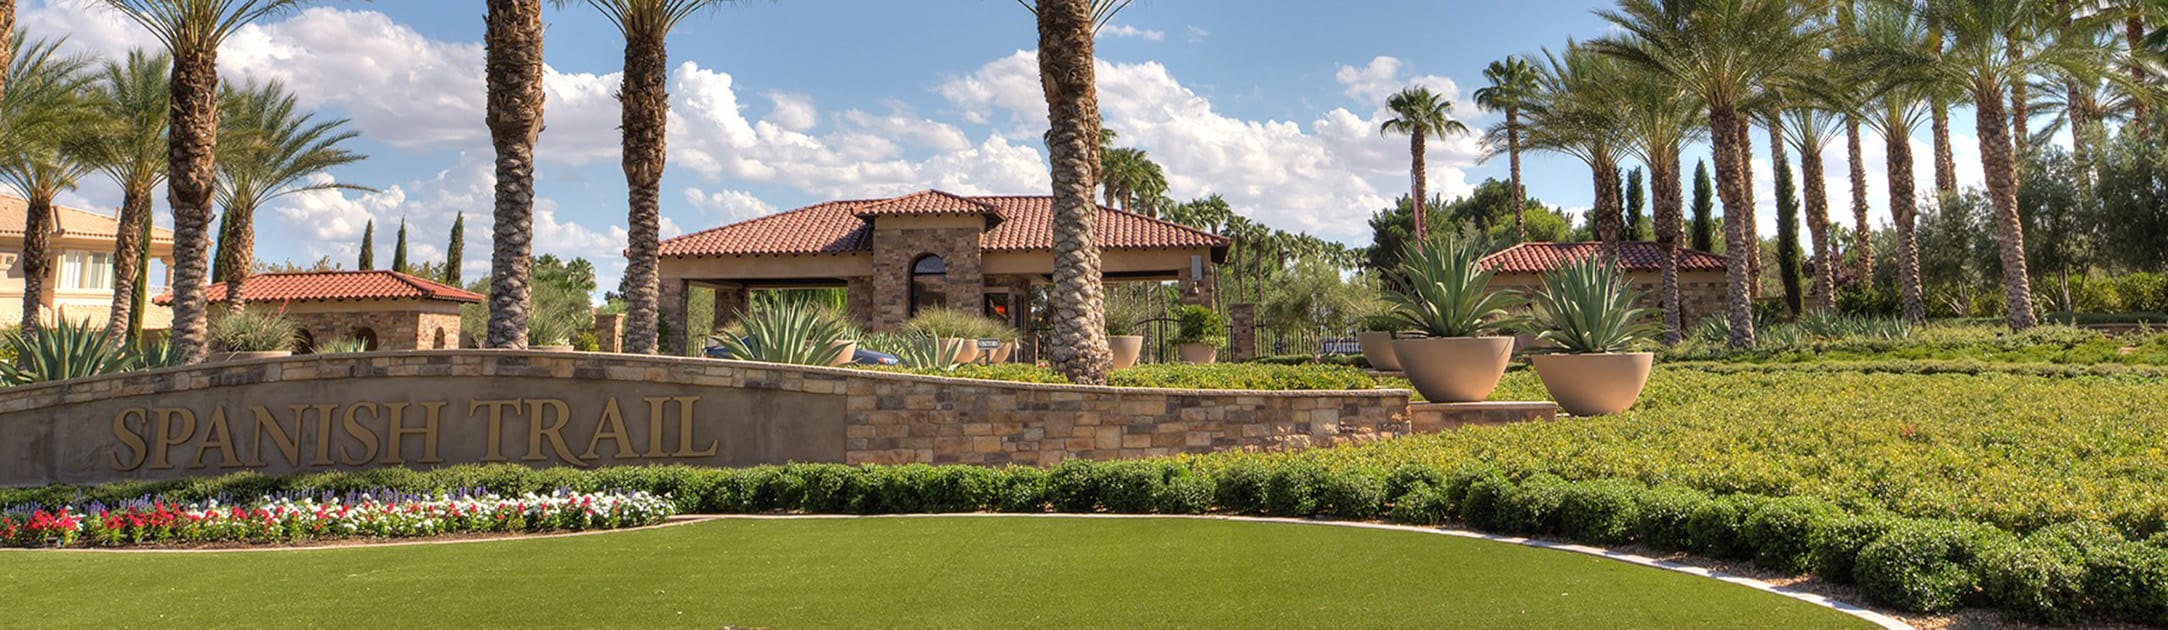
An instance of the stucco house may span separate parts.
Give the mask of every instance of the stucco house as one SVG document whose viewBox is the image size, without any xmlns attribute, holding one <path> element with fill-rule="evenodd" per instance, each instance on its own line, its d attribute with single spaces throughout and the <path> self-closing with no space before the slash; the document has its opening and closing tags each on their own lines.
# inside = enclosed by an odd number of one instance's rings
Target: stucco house
<svg viewBox="0 0 2168 630">
<path fill-rule="evenodd" d="M 88 210 L 56 206 L 54 226 L 48 251 L 52 261 L 41 300 L 41 312 L 47 321 L 87 320 L 101 327 L 110 317 L 114 284 L 112 260 L 119 223 L 116 217 Z M 0 316 L 0 327 L 19 324 L 26 283 L 21 263 L 28 212 L 27 200 L 0 194 L 0 271 Z M 172 231 L 153 226 L 148 244 L 149 254 L 156 262 L 152 266 L 147 295 L 157 295 L 169 281 L 165 271 L 171 268 L 173 244 Z M 170 327 L 170 310 L 153 306 L 144 311 L 145 329 L 164 329 Z"/>
<path fill-rule="evenodd" d="M 1542 289 L 1542 275 L 1567 263 L 1580 261 L 1603 252 L 1604 244 L 1596 242 L 1529 242 L 1516 245 L 1484 257 L 1479 264 L 1495 273 L 1489 286 L 1493 289 L 1512 289 L 1531 294 Z M 1681 321 L 1689 325 L 1724 310 L 1725 304 L 1725 257 L 1704 251 L 1681 248 L 1678 275 L 1681 305 Z M 1663 249 L 1655 242 L 1629 241 L 1617 243 L 1617 257 L 1634 288 L 1644 293 L 1643 307 L 1658 308 Z"/>
<path fill-rule="evenodd" d="M 929 190 L 893 198 L 831 201 L 678 237 L 661 243 L 662 319 L 671 330 L 684 330 L 687 290 L 696 285 L 715 289 L 715 313 L 727 315 L 745 307 L 750 289 L 845 288 L 850 317 L 873 330 L 892 330 L 921 308 L 939 305 L 989 314 L 1027 330 L 1033 328 L 1029 297 L 1032 286 L 1049 284 L 1054 267 L 1051 196 L 967 196 Z M 1103 273 L 1108 282 L 1177 280 L 1185 302 L 1210 303 L 1215 265 L 1225 259 L 1231 239 L 1170 222 L 1100 206 L 1096 226 Z"/>
<path fill-rule="evenodd" d="M 264 274 L 250 277 L 243 285 L 245 304 L 280 309 L 302 327 L 302 352 L 309 352 L 314 343 L 344 337 L 364 340 L 371 350 L 406 350 L 458 348 L 460 337 L 460 305 L 481 302 L 485 296 L 437 282 L 394 271 L 334 271 Z M 214 306 L 226 303 L 226 284 L 212 283 L 206 297 Z M 171 304 L 171 294 L 155 297 L 158 304 Z"/>
</svg>

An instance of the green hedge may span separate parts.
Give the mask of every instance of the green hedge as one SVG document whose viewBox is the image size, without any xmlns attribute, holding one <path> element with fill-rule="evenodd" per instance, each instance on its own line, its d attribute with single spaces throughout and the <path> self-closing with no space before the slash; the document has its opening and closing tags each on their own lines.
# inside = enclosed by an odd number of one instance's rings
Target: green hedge
<svg viewBox="0 0 2168 630">
<path fill-rule="evenodd" d="M 1423 525 L 1458 522 L 1478 530 L 1606 545 L 1631 544 L 1745 560 L 1778 572 L 1817 574 L 1832 581 L 1857 584 L 1864 598 L 1907 611 L 1940 612 L 1968 605 L 1991 605 L 2027 620 L 2052 623 L 2110 620 L 2168 624 L 2168 551 L 2094 523 L 2048 526 L 2023 537 L 1983 524 L 1852 512 L 1815 499 L 1740 494 L 1712 495 L 1685 488 L 1613 479 L 1571 481 L 1545 473 L 1514 479 L 1489 466 L 1444 470 L 1420 466 L 1331 469 L 1309 462 L 1248 460 L 1213 469 L 1171 460 L 1100 462 L 1075 460 L 1048 469 L 913 465 L 883 467 L 807 464 L 716 470 L 679 466 L 533 470 L 514 465 L 460 466 L 422 472 L 397 469 L 271 477 L 249 474 L 181 481 L 0 489 L 0 505 L 111 503 L 151 495 L 174 500 L 385 489 L 418 492 L 463 488 L 515 493 L 553 489 L 645 491 L 669 496 L 681 511 L 703 513 L 822 513 L 1017 512 L 1227 514 L 1388 520 Z"/>
</svg>

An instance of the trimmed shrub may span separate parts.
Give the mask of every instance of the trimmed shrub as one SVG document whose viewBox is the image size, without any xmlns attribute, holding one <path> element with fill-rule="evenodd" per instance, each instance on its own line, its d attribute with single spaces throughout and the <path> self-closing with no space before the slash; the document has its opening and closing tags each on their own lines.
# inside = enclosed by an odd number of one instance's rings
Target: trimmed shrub
<svg viewBox="0 0 2168 630">
<path fill-rule="evenodd" d="M 1162 462 L 1139 461 L 1116 461 L 1097 464 L 1095 473 L 1099 506 L 1109 512 L 1131 514 L 1150 513 L 1156 510 L 1167 479 L 1174 471 L 1171 466 Z"/>
<path fill-rule="evenodd" d="M 1265 487 L 1264 513 L 1272 516 L 1295 517 L 1307 517 L 1316 515 L 1321 508 L 1320 496 L 1327 482 L 1327 473 L 1321 466 L 1309 463 L 1290 463 L 1274 468 Z"/>
<path fill-rule="evenodd" d="M 1487 474 L 1481 474 L 1469 477 L 1460 492 L 1455 492 L 1450 484 L 1447 489 L 1447 496 L 1451 506 L 1470 527 L 1486 531 L 1502 531 L 1506 529 L 1503 504 L 1508 500 L 1507 496 L 1516 489 L 1515 485 L 1502 474 L 1492 471 Z M 1462 480 L 1457 476 L 1449 484 Z"/>
<path fill-rule="evenodd" d="M 1927 613 L 1948 612 L 1980 596 L 1979 560 L 1995 546 L 2011 544 L 2007 532 L 1975 524 L 1945 521 L 1909 521 L 1891 530 L 1861 550 L 1854 569 L 1856 581 L 1868 599 L 1903 610 Z"/>
<path fill-rule="evenodd" d="M 1201 514 L 1207 512 L 1211 507 L 1215 487 L 1211 477 L 1184 469 L 1177 472 L 1163 485 L 1155 502 L 1157 511 L 1161 513 L 1176 514 Z"/>
<path fill-rule="evenodd" d="M 1233 514 L 1261 514 L 1265 512 L 1266 487 L 1273 472 L 1265 466 L 1253 460 L 1242 460 L 1218 471 L 1214 493 L 1214 501 L 1222 511 Z"/>
<path fill-rule="evenodd" d="M 1597 480 L 1570 483 L 1564 489 L 1559 511 L 1560 533 L 1573 540 L 1594 544 L 1610 545 L 1630 542 L 1640 506 L 1638 495 L 1647 490 L 1643 485 L 1627 480 Z"/>
<path fill-rule="evenodd" d="M 2085 585 L 2086 571 L 2077 548 L 2063 541 L 2030 536 L 2020 543 L 1993 547 L 1984 552 L 1978 564 L 1980 582 L 1986 598 L 2000 608 L 2026 621 L 2051 624 L 2063 624 L 2078 620 L 2086 608 Z"/>
<path fill-rule="evenodd" d="M 1696 507 L 1687 519 L 1687 531 L 1691 550 L 1710 557 L 1728 559 L 1751 559 L 1755 551 L 1744 534 L 1746 519 L 1768 499 L 1749 495 L 1734 494 L 1715 498 Z"/>
<path fill-rule="evenodd" d="M 1812 538 L 1816 533 L 1842 514 L 1837 507 L 1821 500 L 1805 497 L 1787 497 L 1766 502 L 1746 519 L 1743 530 L 1744 543 L 1752 547 L 1754 563 L 1762 567 L 1788 573 L 1806 573 L 1813 568 Z"/>
<path fill-rule="evenodd" d="M 1487 465 L 1477 465 L 1459 468 L 1452 471 L 1439 488 L 1446 495 L 1448 516 L 1457 516 L 1465 520 L 1469 518 L 1465 513 L 1468 493 L 1477 482 L 1493 479 L 1503 482 L 1506 480 L 1502 472 L 1495 468 Z"/>
<path fill-rule="evenodd" d="M 1398 501 L 1400 497 L 1414 490 L 1419 486 L 1443 487 L 1446 475 L 1436 467 L 1418 464 L 1402 464 L 1393 468 L 1384 478 L 1384 493 L 1387 501 Z"/>
<path fill-rule="evenodd" d="M 1318 492 L 1319 512 L 1350 519 L 1369 519 L 1380 515 L 1385 501 L 1384 480 L 1365 471 L 1354 469 L 1343 469 L 1327 473 Z"/>
<path fill-rule="evenodd" d="M 996 511 L 1015 513 L 1037 513 L 1045 511 L 1050 500 L 1051 490 L 1048 474 L 1043 469 L 1027 467 L 1014 467 L 1005 469 L 996 490 L 997 494 L 993 501 L 993 507 Z"/>
<path fill-rule="evenodd" d="M 1638 494 L 1632 535 L 1645 544 L 1662 549 L 1683 551 L 1693 548 L 1690 524 L 1692 516 L 1712 500 L 1700 491 L 1678 486 L 1659 486 Z"/>
<path fill-rule="evenodd" d="M 1856 561 L 1860 551 L 1905 521 L 1887 514 L 1847 516 L 1833 519 L 1811 535 L 1809 541 L 1809 553 L 1812 558 L 1812 570 L 1819 578 L 1840 584 L 1853 584 Z"/>
<path fill-rule="evenodd" d="M 1501 495 L 1495 515 L 1498 524 L 1504 531 L 1526 535 L 1542 535 L 1560 532 L 1560 515 L 1568 483 L 1555 475 L 1539 474 L 1512 485 Z"/>
<path fill-rule="evenodd" d="M 2100 615 L 2112 619 L 2158 625 L 2168 624 L 2168 551 L 2151 545 L 2127 541 L 2104 544 L 2089 550 L 2084 559 L 2085 591 L 2093 600 L 2095 611 Z"/>
<path fill-rule="evenodd" d="M 1099 463 L 1089 460 L 1073 459 L 1062 462 L 1050 469 L 1047 476 L 1048 497 L 1055 512 L 1086 513 L 1095 511 L 1099 501 Z"/>
<path fill-rule="evenodd" d="M 1436 525 L 1445 522 L 1450 516 L 1452 502 L 1441 488 L 1425 484 L 1420 484 L 1412 487 L 1396 499 L 1388 515 L 1389 520 L 1401 523 L 1419 525 Z"/>
</svg>

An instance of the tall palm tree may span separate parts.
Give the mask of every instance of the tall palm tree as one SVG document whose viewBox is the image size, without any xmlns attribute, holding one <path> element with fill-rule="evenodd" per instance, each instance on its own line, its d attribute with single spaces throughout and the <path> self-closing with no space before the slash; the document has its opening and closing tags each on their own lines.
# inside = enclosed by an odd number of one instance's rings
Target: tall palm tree
<svg viewBox="0 0 2168 630">
<path fill-rule="evenodd" d="M 1829 206 L 1823 156 L 1824 147 L 1836 137 L 1840 121 L 1850 109 L 1850 103 L 1834 103 L 1809 99 L 1786 109 L 1783 115 L 1785 138 L 1799 152 L 1805 215 L 1810 240 L 1814 309 L 1831 313 L 1836 309 L 1834 273 L 1836 244 L 1830 239 Z M 1829 76 L 1833 72 L 1813 72 L 1820 76 Z"/>
<path fill-rule="evenodd" d="M 1940 84 L 1965 88 L 1973 103 L 1982 165 L 1994 215 L 2004 286 L 2008 326 L 2017 331 L 2038 325 L 2031 299 L 2030 282 L 2025 256 L 2023 226 L 2017 206 L 2017 145 L 2012 137 L 2007 94 L 2011 87 L 2025 82 L 2034 72 L 2056 67 L 2082 73 L 2082 68 L 2107 66 L 2107 50 L 2082 40 L 2056 40 L 2043 45 L 2014 44 L 2012 34 L 2026 32 L 2047 0 L 1970 0 L 1963 2 L 1938 0 L 1927 3 L 1927 16 L 1938 21 L 1948 33 L 1949 44 L 1941 57 L 1910 60 L 1935 76 Z"/>
<path fill-rule="evenodd" d="M 12 0 L 0 0 L 0 98 L 4 98 L 8 79 L 12 69 L 12 58 L 15 51 L 14 43 L 16 35 L 16 2 Z"/>
<path fill-rule="evenodd" d="M 1653 206 L 1654 240 L 1664 252 L 1660 265 L 1660 297 L 1664 320 L 1663 341 L 1668 344 L 1681 341 L 1683 326 L 1677 264 L 1683 235 L 1684 206 L 1680 155 L 1685 144 L 1706 137 L 1705 111 L 1694 97 L 1675 82 L 1642 69 L 1628 70 L 1618 86 L 1625 113 L 1621 120 L 1625 145 L 1649 168 Z"/>
<path fill-rule="evenodd" d="M 116 244 L 113 256 L 115 275 L 113 299 L 107 330 L 114 337 L 133 340 L 140 331 L 136 293 L 146 271 L 141 263 L 146 254 L 151 225 L 154 188 L 165 180 L 169 98 L 167 82 L 172 59 L 166 54 L 133 49 L 123 61 L 107 61 L 100 70 L 98 87 L 91 93 L 91 103 L 98 111 L 99 131 L 81 146 L 81 155 L 122 189 L 123 198 L 118 219 Z"/>
<path fill-rule="evenodd" d="M 1940 85 L 1929 86 L 1928 107 L 1931 133 L 1935 189 L 1937 196 L 1955 195 L 1958 191 L 1948 113 L 1951 106 L 1963 99 L 1963 93 Z M 1917 42 L 1920 52 L 1932 59 L 1940 59 L 1946 46 L 1947 36 L 1938 16 L 1927 12 L 1925 24 L 1927 30 L 1924 37 Z M 1922 8 L 1922 4 L 1939 0 L 1887 0 L 1894 6 Z"/>
<path fill-rule="evenodd" d="M 10 88 L 0 99 L 0 181 L 10 184 L 23 194 L 27 202 L 23 247 L 18 262 L 24 278 L 21 326 L 33 329 L 41 324 L 41 307 L 50 270 L 50 239 L 56 229 L 53 202 L 59 193 L 73 188 L 94 166 L 76 155 L 73 148 L 94 132 L 95 116 L 85 93 L 91 82 L 90 62 L 82 57 L 59 54 L 60 41 L 23 41 L 18 39 L 10 41 Z"/>
<path fill-rule="evenodd" d="M 1858 104 L 1864 123 L 1881 133 L 1884 140 L 1888 199 L 1897 246 L 1895 263 L 1903 318 L 1917 323 L 1925 320 L 1926 314 L 1920 276 L 1918 240 L 1916 235 L 1917 201 L 1911 140 L 1914 129 L 1930 114 L 1938 88 L 1934 77 L 1923 64 L 1882 61 L 1878 56 L 1916 49 L 1933 34 L 1908 6 L 1863 2 L 1857 15 L 1857 37 L 1842 56 L 1860 85 L 1868 86 L 1867 99 Z"/>
<path fill-rule="evenodd" d="M 1487 110 L 1505 113 L 1506 151 L 1509 157 L 1509 168 L 1515 226 L 1515 241 L 1523 241 L 1527 239 L 1523 212 L 1526 195 L 1521 176 L 1521 111 L 1538 90 L 1538 79 L 1536 70 L 1527 60 L 1517 56 L 1510 56 L 1502 60 L 1494 61 L 1485 68 L 1483 74 L 1489 84 L 1474 93 L 1476 103 Z"/>
<path fill-rule="evenodd" d="M 357 132 L 342 129 L 348 122 L 344 119 L 317 121 L 311 113 L 300 110 L 296 97 L 276 81 L 264 84 L 249 83 L 241 87 L 224 89 L 223 126 L 228 142 L 221 148 L 215 199 L 226 210 L 220 222 L 221 236 L 215 264 L 226 286 L 229 308 L 238 311 L 244 306 L 244 284 L 253 267 L 254 215 L 263 205 L 283 197 L 306 192 L 328 190 L 374 191 L 369 188 L 318 177 L 333 168 L 357 162 L 367 157 L 340 146 L 358 137 Z"/>
<path fill-rule="evenodd" d="M 1394 117 L 1384 122 L 1380 128 L 1381 134 L 1402 134 L 1410 137 L 1413 214 L 1415 226 L 1427 226 L 1423 200 L 1427 183 L 1427 139 L 1434 136 L 1443 139 L 1446 135 L 1467 133 L 1469 128 L 1452 117 L 1453 106 L 1450 100 L 1439 95 L 1424 87 L 1414 85 L 1388 97 L 1387 109 Z M 1415 246 L 1420 249 L 1425 239 L 1418 239 Z"/>
<path fill-rule="evenodd" d="M 1815 10 L 1810 4 L 1783 0 L 1621 0 L 1618 8 L 1597 13 L 1625 33 L 1594 43 L 1598 50 L 1669 77 L 1700 98 L 1708 108 L 1719 195 L 1724 207 L 1727 251 L 1734 252 L 1727 262 L 1730 344 L 1741 348 L 1755 344 L 1748 258 L 1738 254 L 1758 251 L 1757 237 L 1745 231 L 1753 205 L 1745 184 L 1747 138 L 1739 106 L 1757 89 L 1815 51 L 1825 28 L 1810 20 Z"/>
<path fill-rule="evenodd" d="M 1864 283 L 1870 283 L 1874 273 L 1875 259 L 1872 242 L 1873 227 L 1870 222 L 1866 170 L 1863 156 L 1862 119 L 1867 114 L 1861 110 L 1869 85 L 1850 72 L 1839 71 L 1825 74 L 1831 83 L 1822 92 L 1833 96 L 1831 100 L 1845 105 L 1842 117 L 1845 136 L 1851 207 L 1854 224 L 1852 249 L 1854 253 L 1854 277 Z M 1853 46 L 1859 38 L 1856 1 L 1837 2 L 1834 15 L 1835 33 L 1839 49 Z"/>
<path fill-rule="evenodd" d="M 1164 204 L 1168 184 L 1163 168 L 1151 160 L 1146 151 L 1132 147 L 1104 148 L 1101 163 L 1101 181 L 1107 206 L 1152 217 L 1158 217 L 1158 208 Z"/>
<path fill-rule="evenodd" d="M 1622 119 L 1626 107 L 1619 92 L 1627 72 L 1615 60 L 1591 51 L 1587 46 L 1570 42 L 1562 55 L 1546 51 L 1538 71 L 1540 92 L 1523 106 L 1523 148 L 1571 155 L 1590 167 L 1594 193 L 1590 222 L 1601 242 L 1616 244 L 1622 235 L 1618 163 L 1620 155 L 1628 149 Z M 1496 126 L 1489 132 L 1493 140 L 1506 129 Z"/>
<path fill-rule="evenodd" d="M 495 154 L 494 229 L 488 325 L 484 345 L 493 348 L 525 348 L 528 342 L 527 333 L 531 302 L 531 251 L 534 192 L 534 146 L 543 126 L 543 30 L 541 0 L 487 0 L 485 69 L 488 95 L 486 118 Z M 682 337 L 685 330 L 674 330 L 673 338 Z"/>
<path fill-rule="evenodd" d="M 219 78 L 217 66 L 218 48 L 244 25 L 297 9 L 306 0 L 103 0 L 104 4 L 137 22 L 159 39 L 174 59 L 169 85 L 170 106 L 168 162 L 168 194 L 174 218 L 173 320 L 171 342 L 190 364 L 206 359 L 207 287 L 205 282 L 216 179 L 215 157 L 219 123 Z"/>
<path fill-rule="evenodd" d="M 666 85 L 669 66 L 667 40 L 671 31 L 694 13 L 719 6 L 725 0 L 584 0 L 611 20 L 625 40 L 623 78 L 620 89 L 622 145 L 621 160 L 628 186 L 628 231 L 627 264 L 623 285 L 628 319 L 624 337 L 625 352 L 652 355 L 658 351 L 659 275 L 659 183 L 666 164 L 666 141 L 669 105 Z M 568 0 L 552 0 L 562 7 Z"/>
<path fill-rule="evenodd" d="M 1049 111 L 1050 127 L 1045 137 L 1051 168 L 1055 267 L 1053 292 L 1049 301 L 1054 310 L 1051 342 L 1047 355 L 1055 370 L 1076 383 L 1104 383 L 1111 366 L 1111 355 L 1104 332 L 1103 291 L 1096 231 L 1097 210 L 1093 198 L 1100 161 L 1101 127 L 1094 63 L 1094 39 L 1099 29 L 1135 0 L 1018 0 L 1036 16 L 1041 83 Z"/>
</svg>

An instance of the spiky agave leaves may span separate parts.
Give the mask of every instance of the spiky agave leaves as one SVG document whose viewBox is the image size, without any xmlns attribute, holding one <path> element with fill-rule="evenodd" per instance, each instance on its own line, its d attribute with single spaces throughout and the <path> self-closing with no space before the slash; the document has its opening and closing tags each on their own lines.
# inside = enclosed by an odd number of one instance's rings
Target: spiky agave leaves
<svg viewBox="0 0 2168 630">
<path fill-rule="evenodd" d="M 20 328 L 8 332 L 0 342 L 5 344 L 15 357 L 12 362 L 0 364 L 0 382 L 13 386 L 110 374 L 133 369 L 138 363 L 137 358 L 107 335 L 105 330 L 85 321 L 57 322 L 52 325 Z"/>
<path fill-rule="evenodd" d="M 846 340 L 849 334 L 849 325 L 826 308 L 808 302 L 785 302 L 750 312 L 740 311 L 736 312 L 738 332 L 724 336 L 719 341 L 733 359 L 804 365 L 830 365 L 837 355 L 837 344 Z"/>
<path fill-rule="evenodd" d="M 1658 331 L 1648 319 L 1651 310 L 1634 306 L 1643 294 L 1631 288 L 1625 275 L 1613 261 L 1601 256 L 1590 256 L 1579 261 L 1569 263 L 1543 276 L 1543 290 L 1533 296 L 1531 321 L 1540 329 L 1538 338 L 1557 344 L 1562 351 L 1572 353 L 1602 353 L 1623 351 Z"/>
<path fill-rule="evenodd" d="M 1518 293 L 1510 290 L 1489 291 L 1488 286 L 1494 273 L 1479 264 L 1484 251 L 1471 240 L 1440 238 L 1423 248 L 1407 247 L 1404 251 L 1395 289 L 1387 294 L 1395 318 L 1409 327 L 1433 337 L 1474 337 L 1491 333 L 1517 322 L 1507 311 L 1523 302 Z"/>
</svg>

